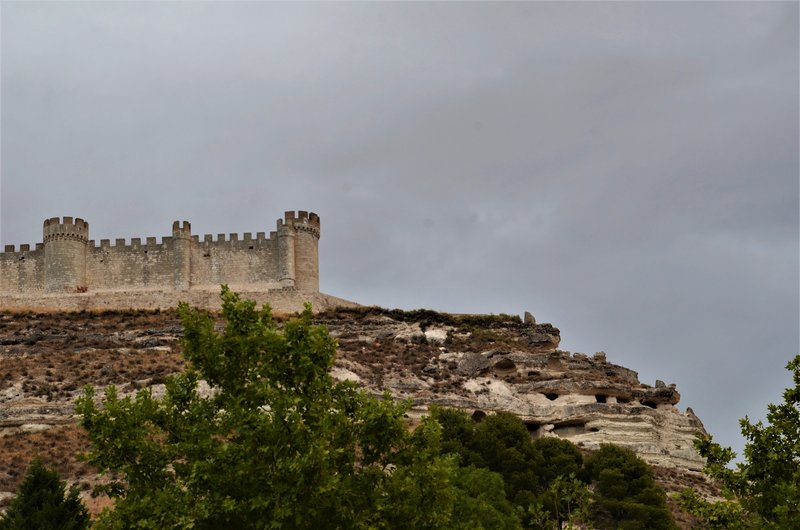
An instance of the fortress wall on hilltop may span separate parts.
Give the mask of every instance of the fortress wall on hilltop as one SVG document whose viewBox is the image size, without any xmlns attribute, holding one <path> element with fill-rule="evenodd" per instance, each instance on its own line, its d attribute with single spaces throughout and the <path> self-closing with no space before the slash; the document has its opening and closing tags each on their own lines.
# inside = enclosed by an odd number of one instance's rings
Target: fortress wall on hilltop
<svg viewBox="0 0 800 530">
<path fill-rule="evenodd" d="M 6 245 L 0 256 L 0 293 L 4 298 L 42 296 L 94 293 L 120 291 L 128 294 L 144 291 L 181 292 L 196 290 L 217 291 L 220 284 L 227 284 L 236 290 L 251 291 L 298 291 L 306 293 L 319 293 L 318 241 L 320 236 L 320 218 L 314 213 L 289 211 L 278 221 L 276 231 L 199 237 L 191 234 L 191 226 L 187 221 L 173 223 L 172 235 L 162 237 L 160 243 L 155 237 L 111 240 L 89 241 L 89 225 L 81 219 L 69 217 L 48 219 L 44 222 L 43 241 L 32 250 L 28 244 L 17 249 L 12 245 Z M 134 300 L 129 307 L 138 306 Z"/>
<path fill-rule="evenodd" d="M 156 244 L 156 238 L 148 238 L 143 244 L 140 238 L 134 238 L 128 246 L 119 238 L 112 246 L 109 240 L 101 240 L 99 246 L 90 245 L 87 262 L 87 291 L 90 285 L 92 290 L 149 289 L 171 287 L 173 282 L 173 270 L 175 265 L 174 242 L 166 236 L 161 244 Z"/>
<path fill-rule="evenodd" d="M 277 238 L 274 231 L 268 239 L 263 231 L 254 236 L 250 233 L 246 233 L 240 238 L 238 234 L 231 234 L 226 238 L 226 234 L 219 234 L 214 239 L 210 234 L 204 236 L 202 241 L 195 235 L 191 249 L 190 261 L 191 265 L 191 284 L 196 285 L 218 285 L 225 283 L 232 285 L 251 285 L 271 289 L 280 288 L 278 269 L 278 251 Z"/>
</svg>

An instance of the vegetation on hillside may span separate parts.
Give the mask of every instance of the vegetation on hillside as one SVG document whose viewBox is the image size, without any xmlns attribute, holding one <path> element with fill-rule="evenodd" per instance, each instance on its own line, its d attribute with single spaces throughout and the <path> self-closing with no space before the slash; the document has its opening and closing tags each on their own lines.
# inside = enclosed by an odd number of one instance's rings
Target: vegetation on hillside
<svg viewBox="0 0 800 530">
<path fill-rule="evenodd" d="M 498 314 L 453 314 L 426 309 L 403 310 L 399 309 L 387 309 L 376 306 L 363 306 L 365 307 L 337 308 L 318 316 L 323 319 L 327 317 L 346 318 L 357 320 L 369 317 L 382 316 L 401 322 L 419 322 L 423 330 L 432 325 L 446 325 L 456 327 L 474 327 L 489 328 L 506 326 L 513 328 L 521 326 L 523 322 L 519 316 L 502 313 Z"/>
<path fill-rule="evenodd" d="M 410 404 L 369 397 L 352 382 L 335 383 L 329 375 L 336 346 L 324 327 L 312 325 L 311 308 L 278 330 L 268 308 L 257 310 L 254 302 L 242 300 L 226 288 L 222 292 L 225 327 L 218 333 L 209 314 L 183 306 L 178 309 L 185 329 L 183 352 L 190 364 L 185 372 L 167 379 L 165 396 L 157 399 L 148 388 L 131 397 L 120 398 L 113 386 L 108 388 L 99 408 L 91 386 L 78 401 L 77 410 L 93 444 L 88 461 L 119 478 L 100 489 L 115 498 L 115 507 L 102 513 L 96 525 L 100 528 L 411 528 L 514 528 L 516 515 L 512 506 L 498 491 L 498 479 L 480 470 L 460 470 L 453 457 L 440 455 L 440 426 L 430 418 L 410 433 L 403 417 Z M 206 381 L 212 390 L 201 394 L 199 381 Z"/>
<path fill-rule="evenodd" d="M 506 496 L 518 507 L 523 527 L 543 530 L 587 523 L 599 529 L 670 529 L 676 527 L 667 508 L 665 492 L 654 482 L 649 466 L 629 450 L 610 445 L 605 446 L 585 459 L 577 447 L 567 440 L 552 438 L 532 439 L 522 421 L 511 413 L 500 413 L 489 416 L 477 423 L 463 411 L 435 408 L 432 415 L 443 427 L 442 452 L 458 455 L 461 466 L 485 468 L 502 475 Z"/>
<path fill-rule="evenodd" d="M 152 381 L 167 381 L 163 398 L 146 389 L 126 398 L 112 385 L 99 397 L 89 386 L 76 407 L 92 446 L 85 463 L 106 472 L 106 481 L 96 492 L 109 494 L 116 502 L 95 521 L 96 528 L 283 528 L 567 528 L 576 525 L 595 528 L 675 528 L 662 491 L 654 482 L 651 469 L 631 452 L 611 445 L 587 455 L 558 437 L 533 439 L 523 423 L 512 414 L 498 413 L 476 421 L 463 412 L 439 408 L 412 431 L 405 420 L 409 404 L 368 396 L 352 382 L 335 383 L 329 375 L 337 345 L 323 326 L 314 325 L 309 308 L 297 318 L 275 323 L 270 313 L 224 288 L 222 318 L 181 305 L 179 313 L 183 330 L 183 362 L 175 348 L 170 363 L 186 370 L 167 379 L 154 363 L 143 365 L 138 357 L 125 357 L 121 366 L 137 377 L 153 375 Z M 733 453 L 705 437 L 698 441 L 698 448 L 708 459 L 708 473 L 722 483 L 727 499 L 716 503 L 689 489 L 676 499 L 705 528 L 800 528 L 800 355 L 787 366 L 794 374 L 795 388 L 787 389 L 781 405 L 770 405 L 766 424 L 741 420 L 748 443 L 742 464 L 729 468 Z M 56 513 L 56 507 L 23 512 L 19 506 L 56 506 L 58 499 L 85 515 L 73 489 L 68 495 L 51 480 L 25 478 L 0 528 L 40 528 L 19 513 Z M 392 312 L 392 318 L 415 319 L 455 326 L 486 326 L 486 333 L 520 325 L 516 317 L 492 316 L 478 323 L 460 316 L 423 312 Z M 73 340 L 38 326 L 35 334 L 16 334 L 10 340 L 63 342 L 67 355 L 87 355 Z M 116 346 L 126 333 L 124 320 L 148 320 L 157 314 L 116 315 L 114 341 L 98 330 L 87 329 L 91 341 Z M 80 378 L 106 385 L 105 367 L 98 358 Z M 40 369 L 59 383 L 57 371 L 46 363 Z M 355 311 L 364 316 L 379 314 L 367 308 Z M 155 344 L 157 340 L 142 334 L 136 338 Z M 173 319 L 168 330 L 181 328 Z"/>
</svg>

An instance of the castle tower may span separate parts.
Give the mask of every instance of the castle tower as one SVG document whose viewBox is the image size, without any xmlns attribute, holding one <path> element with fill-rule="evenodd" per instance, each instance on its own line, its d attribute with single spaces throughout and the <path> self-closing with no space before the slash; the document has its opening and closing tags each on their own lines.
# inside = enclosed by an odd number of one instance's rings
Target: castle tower
<svg viewBox="0 0 800 530">
<path fill-rule="evenodd" d="M 283 219 L 278 219 L 277 225 L 279 264 L 279 280 L 282 287 L 287 288 L 292 288 L 302 291 L 319 292 L 318 242 L 320 237 L 320 220 L 317 214 L 304 211 L 286 211 Z"/>
<path fill-rule="evenodd" d="M 191 273 L 191 224 L 187 221 L 183 221 L 183 225 L 178 221 L 173 221 L 172 232 L 174 251 L 173 288 L 179 291 L 185 291 L 189 290 Z"/>
<path fill-rule="evenodd" d="M 317 214 L 299 211 L 297 216 L 293 221 L 295 233 L 295 289 L 302 291 L 319 292 L 319 264 L 318 243 L 320 236 L 320 220 Z"/>
<path fill-rule="evenodd" d="M 53 293 L 76 292 L 83 292 L 87 290 L 86 264 L 89 224 L 80 218 L 64 217 L 62 222 L 57 216 L 44 221 L 43 230 L 45 291 Z"/>
</svg>

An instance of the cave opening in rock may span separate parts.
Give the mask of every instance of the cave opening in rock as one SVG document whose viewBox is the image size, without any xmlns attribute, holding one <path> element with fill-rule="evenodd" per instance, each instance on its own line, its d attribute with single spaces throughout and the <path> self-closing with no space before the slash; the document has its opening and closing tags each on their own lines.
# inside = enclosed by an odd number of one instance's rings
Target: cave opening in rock
<svg viewBox="0 0 800 530">
<path fill-rule="evenodd" d="M 541 426 L 540 424 L 531 422 L 532 423 L 525 423 L 525 425 L 527 429 L 531 436 L 535 438 L 540 436 L 541 434 Z"/>
<path fill-rule="evenodd" d="M 546 393 L 545 396 L 547 399 L 552 401 L 556 400 L 559 396 L 559 394 L 555 393 Z"/>
<path fill-rule="evenodd" d="M 480 422 L 486 417 L 486 413 L 484 411 L 480 410 L 475 410 L 471 416 L 474 421 L 476 422 Z"/>
<path fill-rule="evenodd" d="M 600 394 L 596 394 L 595 397 L 597 403 L 606 403 L 607 401 L 607 396 Z"/>
<path fill-rule="evenodd" d="M 657 408 L 657 404 L 655 402 L 651 401 L 643 401 L 642 404 L 643 405 L 653 409 L 655 409 Z"/>
<path fill-rule="evenodd" d="M 507 358 L 503 358 L 496 363 L 495 362 L 494 369 L 501 371 L 512 371 L 516 369 L 515 363 L 511 360 Z"/>
<path fill-rule="evenodd" d="M 561 437 L 569 437 L 585 433 L 586 431 L 586 422 L 575 421 L 573 422 L 566 422 L 554 426 L 553 433 L 554 434 Z"/>
<path fill-rule="evenodd" d="M 630 403 L 630 399 L 625 397 L 619 396 L 617 398 L 617 402 L 621 404 L 626 404 Z"/>
</svg>

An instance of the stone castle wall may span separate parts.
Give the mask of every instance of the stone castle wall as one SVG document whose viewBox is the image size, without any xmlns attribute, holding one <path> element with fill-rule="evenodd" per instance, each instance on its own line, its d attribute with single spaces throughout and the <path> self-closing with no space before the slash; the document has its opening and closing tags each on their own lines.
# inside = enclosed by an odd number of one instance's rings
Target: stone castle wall
<svg viewBox="0 0 800 530">
<path fill-rule="evenodd" d="M 69 217 L 48 219 L 43 224 L 43 242 L 31 249 L 29 245 L 21 245 L 19 249 L 7 244 L 0 256 L 0 295 L 5 301 L 8 297 L 27 298 L 42 296 L 122 292 L 127 294 L 147 291 L 163 293 L 195 291 L 218 291 L 220 284 L 227 284 L 237 291 L 299 291 L 305 293 L 319 292 L 318 242 L 320 235 L 320 219 L 315 213 L 289 211 L 277 222 L 276 230 L 269 233 L 224 234 L 199 236 L 191 234 L 191 226 L 187 221 L 173 223 L 172 236 L 164 236 L 159 243 L 155 237 L 134 238 L 129 242 L 123 239 L 94 241 L 89 239 L 89 225 L 83 220 Z"/>
</svg>

